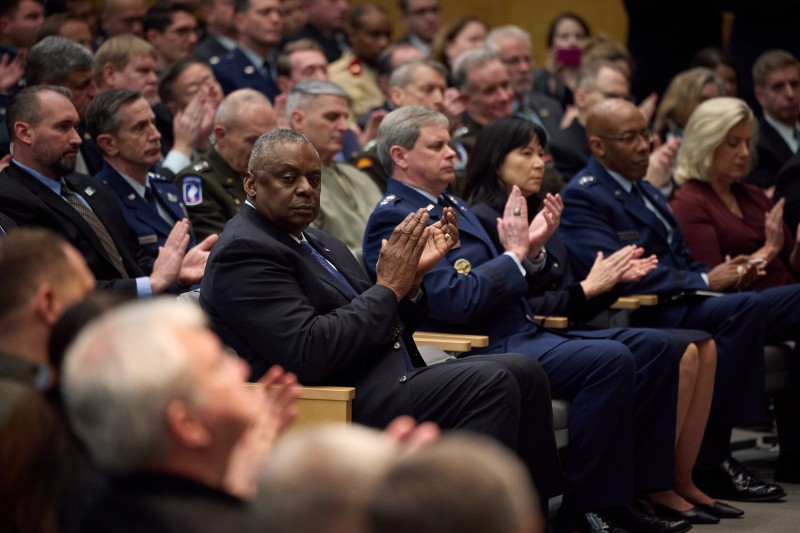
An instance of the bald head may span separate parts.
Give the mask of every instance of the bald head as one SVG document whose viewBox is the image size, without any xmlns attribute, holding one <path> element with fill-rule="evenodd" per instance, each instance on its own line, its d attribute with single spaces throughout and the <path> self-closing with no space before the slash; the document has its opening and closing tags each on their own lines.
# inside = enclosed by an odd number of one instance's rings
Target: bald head
<svg viewBox="0 0 800 533">
<path fill-rule="evenodd" d="M 607 169 L 617 172 L 627 179 L 633 181 L 644 177 L 648 168 L 650 149 L 650 135 L 645 118 L 636 106 L 626 100 L 618 99 L 608 99 L 590 108 L 586 120 L 586 129 L 590 147 L 595 158 Z"/>
<path fill-rule="evenodd" d="M 216 115 L 214 128 L 215 148 L 232 169 L 242 175 L 246 172 L 252 146 L 260 136 L 276 127 L 276 116 L 273 108 L 268 99 L 260 92 L 250 89 L 240 89 L 229 94 L 221 103 Z"/>
</svg>

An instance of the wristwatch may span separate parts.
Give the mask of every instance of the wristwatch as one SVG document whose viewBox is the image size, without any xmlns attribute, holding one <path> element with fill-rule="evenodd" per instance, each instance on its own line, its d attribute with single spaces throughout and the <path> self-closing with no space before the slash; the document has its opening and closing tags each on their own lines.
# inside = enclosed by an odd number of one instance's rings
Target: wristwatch
<svg viewBox="0 0 800 533">
<path fill-rule="evenodd" d="M 542 246 L 539 253 L 538 253 L 536 257 L 532 258 L 530 258 L 531 263 L 535 266 L 539 266 L 540 265 L 545 261 L 547 256 L 545 247 L 543 246 Z"/>
</svg>

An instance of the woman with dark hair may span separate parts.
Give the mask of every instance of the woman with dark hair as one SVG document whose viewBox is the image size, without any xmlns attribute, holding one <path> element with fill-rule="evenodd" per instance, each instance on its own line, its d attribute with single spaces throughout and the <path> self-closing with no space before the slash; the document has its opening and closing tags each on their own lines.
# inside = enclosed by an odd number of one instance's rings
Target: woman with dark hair
<svg viewBox="0 0 800 533">
<path fill-rule="evenodd" d="M 488 30 L 487 23 L 474 16 L 466 16 L 445 28 L 437 37 L 433 45 L 430 56 L 433 59 L 443 64 L 450 71 L 456 59 L 465 52 L 483 47 Z"/>
<path fill-rule="evenodd" d="M 567 12 L 559 15 L 551 22 L 547 37 L 548 56 L 545 69 L 538 69 L 534 75 L 534 90 L 547 94 L 559 101 L 564 108 L 573 104 L 573 93 L 578 70 L 581 64 L 583 48 L 591 34 L 588 23 L 577 13 Z"/>
<path fill-rule="evenodd" d="M 699 67 L 704 67 L 711 70 L 723 81 L 725 88 L 725 96 L 738 97 L 738 70 L 734 58 L 722 49 L 714 47 L 708 47 L 697 52 L 690 62 L 690 68 Z"/>
<path fill-rule="evenodd" d="M 692 471 L 701 443 L 711 404 L 716 366 L 716 349 L 713 339 L 705 332 L 686 330 L 667 331 L 684 351 L 680 366 L 676 423 L 674 489 L 651 495 L 649 499 L 657 514 L 666 518 L 684 518 L 696 523 L 715 523 L 721 518 L 741 516 L 741 511 L 716 501 L 698 489 L 692 481 Z M 467 182 L 464 195 L 473 206 L 473 210 L 492 239 L 500 246 L 497 223 L 509 195 L 520 194 L 527 199 L 527 215 L 531 220 L 537 212 L 536 196 L 540 189 L 544 167 L 542 159 L 545 136 L 539 127 L 528 121 L 511 117 L 492 122 L 479 133 L 467 173 Z M 589 320 L 616 300 L 614 288 L 617 284 L 638 280 L 655 268 L 656 257 L 642 258 L 644 249 L 633 246 L 625 247 L 605 259 L 600 251 L 586 279 L 577 282 L 570 271 L 568 253 L 557 232 L 547 243 L 547 252 L 551 266 L 549 290 L 528 301 L 535 312 L 546 315 L 561 314 L 576 322 Z"/>
</svg>

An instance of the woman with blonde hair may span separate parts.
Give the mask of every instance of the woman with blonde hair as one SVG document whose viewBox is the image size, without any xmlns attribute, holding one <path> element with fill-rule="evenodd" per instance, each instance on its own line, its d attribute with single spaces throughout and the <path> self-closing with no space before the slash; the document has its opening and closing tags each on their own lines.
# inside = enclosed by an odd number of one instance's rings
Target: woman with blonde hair
<svg viewBox="0 0 800 533">
<path fill-rule="evenodd" d="M 756 123 L 753 113 L 744 101 L 736 98 L 721 97 L 704 102 L 697 108 L 687 124 L 675 174 L 676 179 L 681 185 L 670 204 L 694 257 L 712 268 L 730 257 L 737 257 L 757 266 L 759 275 L 755 280 L 746 274 L 748 267 L 741 264 L 736 289 L 753 288 L 768 302 L 767 323 L 775 323 L 778 316 L 787 327 L 768 336 L 767 343 L 800 340 L 800 284 L 796 283 L 800 267 L 800 241 L 792 238 L 789 229 L 783 221 L 783 199 L 773 205 L 760 188 L 740 181 L 751 169 Z M 800 392 L 793 386 L 788 392 L 788 403 L 775 411 L 786 413 L 778 418 L 780 453 L 775 474 L 775 481 L 800 482 L 800 429 L 796 426 L 800 415 Z"/>
<path fill-rule="evenodd" d="M 725 95 L 725 84 L 712 70 L 702 67 L 697 67 L 682 72 L 673 77 L 663 97 L 655 115 L 654 130 L 664 141 L 672 137 L 681 138 L 686 124 L 698 105 L 709 99 Z"/>
</svg>

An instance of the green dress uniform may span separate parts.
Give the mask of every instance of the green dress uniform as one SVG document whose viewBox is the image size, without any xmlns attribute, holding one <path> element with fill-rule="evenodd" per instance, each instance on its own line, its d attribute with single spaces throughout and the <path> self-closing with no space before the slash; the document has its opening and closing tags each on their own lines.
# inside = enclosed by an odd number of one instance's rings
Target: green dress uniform
<svg viewBox="0 0 800 533">
<path fill-rule="evenodd" d="M 198 241 L 214 233 L 221 233 L 229 219 L 235 215 L 246 198 L 242 183 L 244 178 L 233 170 L 215 149 L 211 148 L 204 156 L 194 162 L 175 177 L 174 182 L 181 190 L 191 223 Z"/>
</svg>

